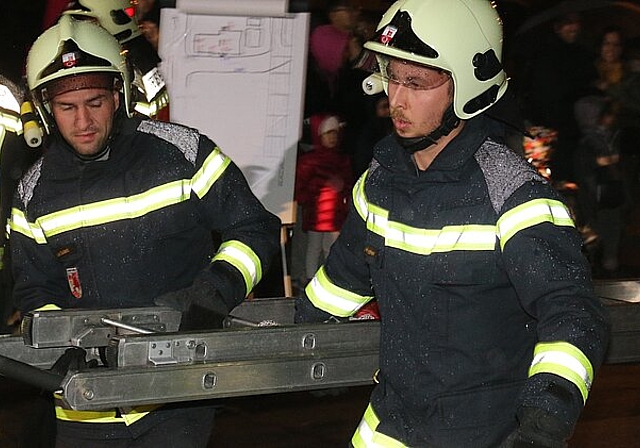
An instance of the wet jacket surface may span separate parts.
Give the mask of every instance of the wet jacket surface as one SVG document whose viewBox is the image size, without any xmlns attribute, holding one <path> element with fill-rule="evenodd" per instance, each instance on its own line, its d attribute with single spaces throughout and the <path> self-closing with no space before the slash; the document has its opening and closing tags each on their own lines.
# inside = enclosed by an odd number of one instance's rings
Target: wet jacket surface
<svg viewBox="0 0 640 448">
<path fill-rule="evenodd" d="M 262 272 L 277 250 L 279 242 L 279 220 L 264 208 L 250 190 L 239 169 L 206 137 L 192 129 L 172 124 L 134 118 L 124 120 L 110 140 L 109 159 L 102 161 L 82 162 L 62 140 L 55 141 L 22 180 L 18 188 L 11 224 L 11 243 L 14 256 L 15 296 L 20 309 L 28 311 L 46 304 L 54 304 L 62 308 L 111 308 L 153 305 L 153 299 L 161 294 L 189 286 L 200 272 L 209 269 L 212 280 L 229 309 L 242 301 L 261 277 Z M 211 236 L 216 233 L 223 243 L 218 248 Z"/>
<path fill-rule="evenodd" d="M 598 368 L 606 346 L 608 328 L 600 302 L 593 295 L 589 266 L 581 253 L 581 241 L 566 208 L 555 191 L 521 158 L 506 147 L 491 140 L 486 118 L 478 117 L 468 122 L 460 135 L 441 152 L 426 171 L 419 171 L 406 151 L 400 147 L 393 136 L 383 139 L 374 149 L 374 162 L 354 187 L 352 210 L 326 263 L 306 289 L 314 305 L 336 315 L 350 315 L 375 296 L 382 316 L 379 383 L 372 393 L 371 408 L 363 419 L 376 422 L 354 437 L 354 446 L 367 446 L 362 438 L 372 437 L 383 446 L 406 446 L 383 443 L 387 436 L 408 446 L 431 447 L 495 447 L 517 426 L 516 411 L 520 406 L 542 407 L 571 425 L 577 420 L 587 390 L 558 375 L 562 367 L 534 364 L 534 349 L 544 352 L 549 347 L 577 348 L 588 360 L 583 364 Z M 553 391 L 555 383 L 567 388 L 571 395 L 559 401 Z"/>
</svg>

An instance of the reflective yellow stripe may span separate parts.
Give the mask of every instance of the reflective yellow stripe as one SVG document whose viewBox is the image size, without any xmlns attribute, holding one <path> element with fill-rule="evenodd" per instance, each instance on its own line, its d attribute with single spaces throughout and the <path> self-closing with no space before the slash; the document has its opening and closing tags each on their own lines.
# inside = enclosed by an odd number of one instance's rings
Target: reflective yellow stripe
<svg viewBox="0 0 640 448">
<path fill-rule="evenodd" d="M 35 311 L 54 311 L 63 309 L 54 304 L 46 304 L 34 310 Z"/>
<path fill-rule="evenodd" d="M 352 438 L 351 442 L 355 448 L 408 448 L 408 446 L 395 439 L 381 433 L 375 432 L 380 422 L 371 405 L 369 404 L 361 421 Z"/>
<path fill-rule="evenodd" d="M 55 405 L 56 419 L 67 421 L 71 421 L 89 423 L 124 423 L 124 420 L 120 417 L 116 417 L 116 410 L 98 412 L 100 411 L 77 411 L 69 409 L 65 409 L 59 405 Z"/>
<path fill-rule="evenodd" d="M 126 413 L 121 409 L 121 416 L 117 416 L 116 410 L 100 411 L 78 411 L 64 408 L 58 404 L 55 405 L 56 419 L 67 421 L 98 424 L 101 423 L 116 423 L 130 425 L 138 421 L 143 418 L 155 409 L 161 405 L 155 405 L 141 406 L 127 411 Z"/>
<path fill-rule="evenodd" d="M 35 223 L 28 222 L 22 211 L 13 208 L 10 226 L 11 230 L 19 232 L 41 244 L 46 244 L 47 238 L 61 233 L 85 227 L 99 225 L 120 220 L 137 218 L 154 211 L 188 200 L 192 191 L 201 198 L 207 193 L 212 186 L 220 177 L 231 161 L 216 148 L 209 156 L 205 162 L 192 179 L 178 180 L 152 188 L 142 193 L 133 196 L 114 198 L 108 200 L 85 204 L 59 211 L 37 218 Z"/>
<path fill-rule="evenodd" d="M 368 202 L 364 190 L 365 181 L 370 170 L 366 170 L 361 176 L 356 183 L 352 191 L 353 203 L 357 211 L 361 218 L 365 221 L 367 220 L 368 210 Z"/>
<path fill-rule="evenodd" d="M 498 221 L 498 231 L 502 248 L 504 248 L 509 239 L 518 232 L 544 222 L 548 222 L 560 226 L 576 227 L 565 204 L 556 200 L 541 198 L 543 199 L 535 199 L 522 204 L 508 211 L 501 216 Z"/>
<path fill-rule="evenodd" d="M 539 373 L 552 373 L 568 380 L 575 384 L 581 392 L 584 402 L 586 402 L 590 388 L 593 382 L 594 374 L 592 364 L 582 351 L 573 345 L 566 342 L 541 342 L 536 345 L 534 352 L 534 357 L 529 372 L 529 377 Z"/>
<path fill-rule="evenodd" d="M 439 252 L 462 251 L 491 251 L 495 249 L 497 240 L 496 229 L 495 225 L 486 225 L 474 224 L 445 226 L 440 229 L 426 229 L 414 227 L 387 219 L 389 215 L 387 210 L 368 202 L 364 190 L 364 184 L 365 174 L 356 183 L 353 194 L 355 207 L 362 219 L 366 221 L 367 229 L 385 238 L 385 246 L 399 249 L 404 251 L 421 255 L 427 255 Z"/>
<path fill-rule="evenodd" d="M 372 296 L 362 296 L 339 287 L 333 284 L 326 274 L 324 266 L 322 266 L 308 285 L 305 290 L 311 302 L 317 307 L 335 316 L 345 317 L 350 316 L 361 307 L 372 299 Z"/>
<path fill-rule="evenodd" d="M 17 208 L 13 208 L 12 210 L 10 222 L 10 230 L 13 232 L 18 232 L 35 241 L 40 244 L 46 244 L 46 239 L 42 230 L 34 224 L 29 223 L 26 219 L 23 212 Z"/>
<path fill-rule="evenodd" d="M 252 249 L 242 242 L 233 240 L 224 242 L 220 247 L 216 255 L 214 256 L 213 261 L 222 260 L 228 262 L 239 270 L 243 277 L 246 288 L 246 294 L 248 295 L 262 277 L 262 269 L 260 259 Z"/>
<path fill-rule="evenodd" d="M 389 221 L 385 242 L 387 247 L 394 247 L 405 251 L 422 255 L 428 255 L 432 253 L 467 250 L 468 251 L 491 251 L 495 249 L 497 240 L 495 226 L 489 225 L 470 225 L 446 226 L 438 230 L 420 229 Z"/>
<path fill-rule="evenodd" d="M 201 198 L 209 191 L 212 186 L 220 177 L 230 163 L 230 159 L 227 157 L 216 147 L 212 153 L 208 156 L 203 165 L 193 177 L 191 184 L 191 188 L 198 197 Z"/>
<path fill-rule="evenodd" d="M 137 102 L 134 107 L 136 111 L 148 117 L 153 117 L 157 115 L 160 110 L 166 107 L 169 103 L 169 97 L 168 92 L 164 91 L 150 102 Z"/>
</svg>

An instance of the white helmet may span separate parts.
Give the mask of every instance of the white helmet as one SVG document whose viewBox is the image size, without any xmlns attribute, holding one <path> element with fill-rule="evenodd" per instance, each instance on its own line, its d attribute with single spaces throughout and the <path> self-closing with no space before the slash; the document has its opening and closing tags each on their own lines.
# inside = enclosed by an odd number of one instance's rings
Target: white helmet
<svg viewBox="0 0 640 448">
<path fill-rule="evenodd" d="M 90 18 L 98 21 L 98 23 L 108 31 L 122 44 L 142 35 L 135 17 L 135 8 L 130 0 L 74 0 L 69 7 L 69 8 L 62 13 L 66 15 L 71 15 L 77 18 Z"/>
<path fill-rule="evenodd" d="M 131 70 L 117 40 L 105 29 L 93 22 L 76 20 L 67 15 L 63 15 L 57 24 L 48 29 L 35 41 L 28 54 L 26 67 L 27 83 L 38 111 L 47 129 L 51 126 L 48 102 L 55 95 L 64 91 L 95 87 L 114 88 L 120 89 L 124 95 L 124 105 L 127 115 L 132 116 L 133 112 L 131 93 Z"/>
<path fill-rule="evenodd" d="M 490 107 L 506 92 L 508 81 L 501 62 L 502 52 L 502 21 L 490 0 L 399 0 L 390 7 L 379 22 L 375 37 L 365 44 L 365 48 L 376 54 L 380 71 L 384 75 L 389 58 L 400 59 L 446 71 L 451 75 L 454 85 L 453 111 L 459 119 L 468 119 L 474 117 Z M 389 85 L 382 75 L 384 90 Z"/>
</svg>

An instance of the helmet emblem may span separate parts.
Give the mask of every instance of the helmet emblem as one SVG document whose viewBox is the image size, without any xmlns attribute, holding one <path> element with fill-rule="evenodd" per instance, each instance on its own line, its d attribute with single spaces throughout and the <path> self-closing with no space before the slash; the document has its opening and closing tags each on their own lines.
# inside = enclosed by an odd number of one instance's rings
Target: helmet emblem
<svg viewBox="0 0 640 448">
<path fill-rule="evenodd" d="M 398 30 L 399 29 L 394 26 L 390 25 L 387 25 L 383 31 L 380 36 L 380 42 L 385 45 L 389 45 L 393 39 Z"/>
<path fill-rule="evenodd" d="M 79 57 L 79 53 L 74 51 L 75 52 L 64 53 L 61 58 L 63 66 L 66 68 L 74 67 L 78 63 Z"/>
</svg>

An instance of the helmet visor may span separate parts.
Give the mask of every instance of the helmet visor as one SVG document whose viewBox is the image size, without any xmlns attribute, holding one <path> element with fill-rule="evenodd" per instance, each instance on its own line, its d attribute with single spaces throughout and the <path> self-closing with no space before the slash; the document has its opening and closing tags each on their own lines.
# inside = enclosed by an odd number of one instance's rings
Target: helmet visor
<svg viewBox="0 0 640 448">
<path fill-rule="evenodd" d="M 447 71 L 437 68 L 414 63 L 401 59 L 379 56 L 381 78 L 391 84 L 400 85 L 413 90 L 430 90 L 435 89 L 441 86 L 451 79 L 451 75 Z"/>
</svg>

